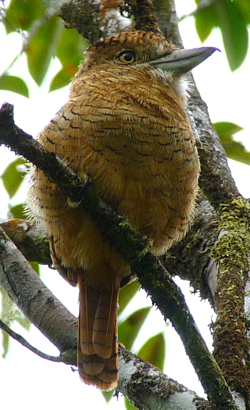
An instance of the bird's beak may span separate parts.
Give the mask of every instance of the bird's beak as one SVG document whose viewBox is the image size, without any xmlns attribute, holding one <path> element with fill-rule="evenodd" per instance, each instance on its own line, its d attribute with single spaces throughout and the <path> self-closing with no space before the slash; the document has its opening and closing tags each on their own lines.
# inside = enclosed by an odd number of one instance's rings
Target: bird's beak
<svg viewBox="0 0 250 410">
<path fill-rule="evenodd" d="M 173 71 L 181 73 L 185 73 L 191 70 L 212 55 L 216 50 L 221 51 L 216 48 L 210 47 L 200 47 L 202 48 L 188 49 L 175 50 L 170 54 L 166 55 L 156 60 L 150 61 L 151 65 L 156 66 L 156 68 L 160 68 L 164 71 Z"/>
</svg>

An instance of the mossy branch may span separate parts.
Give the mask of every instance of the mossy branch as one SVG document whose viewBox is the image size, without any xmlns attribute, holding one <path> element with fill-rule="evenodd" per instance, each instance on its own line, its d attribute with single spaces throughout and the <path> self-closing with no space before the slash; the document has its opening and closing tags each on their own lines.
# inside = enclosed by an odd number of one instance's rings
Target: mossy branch
<svg viewBox="0 0 250 410">
<path fill-rule="evenodd" d="M 214 355 L 222 370 L 232 390 L 241 392 L 245 397 L 249 397 L 250 364 L 249 343 L 247 335 L 246 320 L 244 310 L 245 287 L 248 279 L 249 267 L 250 241 L 250 207 L 249 203 L 240 197 L 229 204 L 221 206 L 220 211 L 219 225 L 220 233 L 219 238 L 212 250 L 212 255 L 217 265 L 217 290 L 215 296 L 216 311 L 218 316 L 214 328 L 214 334 L 215 348 Z"/>
</svg>

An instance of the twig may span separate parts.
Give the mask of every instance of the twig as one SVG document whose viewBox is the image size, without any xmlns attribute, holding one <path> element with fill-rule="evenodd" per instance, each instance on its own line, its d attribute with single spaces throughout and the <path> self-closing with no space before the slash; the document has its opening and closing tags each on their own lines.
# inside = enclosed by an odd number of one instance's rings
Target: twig
<svg viewBox="0 0 250 410">
<path fill-rule="evenodd" d="M 5 332 L 12 338 L 20 343 L 20 344 L 28 349 L 40 357 L 47 360 L 55 362 L 64 362 L 64 361 L 61 355 L 57 356 L 52 356 L 45 353 L 44 353 L 33 346 L 23 337 L 19 334 L 14 331 L 10 328 L 0 319 L 0 329 L 1 329 Z"/>
</svg>

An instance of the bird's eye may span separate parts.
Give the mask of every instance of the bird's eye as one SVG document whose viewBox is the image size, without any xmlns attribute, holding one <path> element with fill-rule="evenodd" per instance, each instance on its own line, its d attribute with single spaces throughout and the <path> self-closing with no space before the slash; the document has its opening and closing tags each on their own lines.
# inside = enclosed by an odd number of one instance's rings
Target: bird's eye
<svg viewBox="0 0 250 410">
<path fill-rule="evenodd" d="M 117 60 L 122 63 L 125 64 L 129 64 L 134 62 L 135 60 L 135 53 L 133 51 L 129 50 L 124 50 L 126 51 L 122 51 L 117 57 Z"/>
</svg>

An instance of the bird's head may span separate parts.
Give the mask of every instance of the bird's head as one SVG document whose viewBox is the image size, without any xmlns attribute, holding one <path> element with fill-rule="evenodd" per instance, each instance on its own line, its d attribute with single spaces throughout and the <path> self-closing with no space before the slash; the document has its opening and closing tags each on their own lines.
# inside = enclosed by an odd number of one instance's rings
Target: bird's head
<svg viewBox="0 0 250 410">
<path fill-rule="evenodd" d="M 207 47 L 180 50 L 176 46 L 159 34 L 141 31 L 123 32 L 114 36 L 99 40 L 87 49 L 84 62 L 76 77 L 94 72 L 107 76 L 111 71 L 118 69 L 117 73 L 120 80 L 124 83 L 130 74 L 135 71 L 139 74 L 138 69 L 144 69 L 155 78 L 161 79 L 173 89 L 178 95 L 186 100 L 186 92 L 188 87 L 188 83 L 183 75 L 208 58 L 217 48 Z"/>
<path fill-rule="evenodd" d="M 150 64 L 152 68 L 163 71 L 165 73 L 175 73 L 178 75 L 186 73 L 202 62 L 212 54 L 217 48 L 205 47 L 186 50 L 188 49 L 180 50 L 176 46 L 159 34 L 141 31 L 124 32 L 108 38 L 104 40 L 102 39 L 98 41 L 87 49 L 84 64 L 84 72 L 92 69 L 103 68 L 107 65 L 114 66 L 126 67 L 145 64 Z"/>
<path fill-rule="evenodd" d="M 105 77 L 106 84 L 117 83 L 116 90 L 125 90 L 129 84 L 131 92 L 131 81 L 137 84 L 144 84 L 151 81 L 164 82 L 181 103 L 185 105 L 189 83 L 186 81 L 185 74 L 210 56 L 217 49 L 210 47 L 195 48 L 190 50 L 179 50 L 176 46 L 159 34 L 142 31 L 137 31 L 133 32 L 125 32 L 98 41 L 87 49 L 84 62 L 75 77 L 71 87 L 72 95 L 79 93 L 79 88 L 77 84 L 78 79 L 84 79 L 91 82 L 103 81 Z"/>
</svg>

